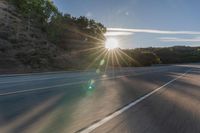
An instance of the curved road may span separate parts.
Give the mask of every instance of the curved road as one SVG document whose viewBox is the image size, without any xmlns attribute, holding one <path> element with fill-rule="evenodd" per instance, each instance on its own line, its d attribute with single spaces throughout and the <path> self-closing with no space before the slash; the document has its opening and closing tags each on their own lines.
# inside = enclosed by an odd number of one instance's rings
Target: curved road
<svg viewBox="0 0 200 133">
<path fill-rule="evenodd" d="M 200 68 L 200 64 L 189 64 L 187 65 L 179 65 L 161 66 L 138 68 L 123 68 L 114 70 L 110 70 L 106 73 L 98 74 L 94 71 L 80 72 L 69 72 L 47 73 L 36 74 L 16 75 L 4 75 L 0 76 L 0 133 L 71 133 L 75 132 L 86 133 L 92 132 L 97 133 L 155 133 L 200 133 L 200 127 Z"/>
</svg>

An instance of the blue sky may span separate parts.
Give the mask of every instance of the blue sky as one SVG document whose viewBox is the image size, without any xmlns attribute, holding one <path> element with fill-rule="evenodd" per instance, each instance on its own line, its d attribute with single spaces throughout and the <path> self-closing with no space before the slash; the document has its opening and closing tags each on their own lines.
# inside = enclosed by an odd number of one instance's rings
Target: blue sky
<svg viewBox="0 0 200 133">
<path fill-rule="evenodd" d="M 73 16 L 86 16 L 104 24 L 108 28 L 111 33 L 115 32 L 119 33 L 118 35 L 108 34 L 108 37 L 113 37 L 117 38 L 120 42 L 120 47 L 124 48 L 147 47 L 164 47 L 168 46 L 181 45 L 200 46 L 200 15 L 199 11 L 200 7 L 200 0 L 53 0 L 56 5 L 61 12 L 70 14 Z"/>
</svg>

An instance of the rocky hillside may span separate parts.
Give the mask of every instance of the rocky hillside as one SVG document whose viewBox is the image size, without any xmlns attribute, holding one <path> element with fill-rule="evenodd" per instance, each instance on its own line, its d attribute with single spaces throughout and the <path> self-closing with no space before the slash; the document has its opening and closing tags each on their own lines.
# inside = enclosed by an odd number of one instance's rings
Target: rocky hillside
<svg viewBox="0 0 200 133">
<path fill-rule="evenodd" d="M 0 73 L 7 72 L 24 72 L 41 71 L 45 71 L 54 70 L 62 68 L 63 69 L 69 65 L 70 61 L 68 55 L 66 55 L 64 51 L 55 45 L 49 42 L 46 38 L 46 34 L 41 31 L 41 29 L 34 25 L 33 21 L 27 21 L 27 19 L 23 17 L 19 14 L 14 6 L 3 0 L 0 0 Z"/>
</svg>

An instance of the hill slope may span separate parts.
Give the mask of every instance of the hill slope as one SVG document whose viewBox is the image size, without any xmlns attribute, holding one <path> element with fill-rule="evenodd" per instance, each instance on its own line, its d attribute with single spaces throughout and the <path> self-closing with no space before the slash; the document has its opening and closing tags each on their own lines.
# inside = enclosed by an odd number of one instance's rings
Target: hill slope
<svg viewBox="0 0 200 133">
<path fill-rule="evenodd" d="M 62 38 L 68 39 L 61 42 L 65 44 L 64 47 L 60 45 L 56 45 L 50 42 L 46 32 L 42 31 L 41 27 L 38 26 L 33 19 L 29 19 L 29 21 L 19 12 L 15 6 L 6 1 L 2 0 L 0 2 L 0 73 L 4 73 L 7 72 L 11 73 L 16 72 L 25 72 L 42 71 L 63 70 L 71 68 L 77 68 L 86 62 L 82 57 L 81 59 L 78 53 L 73 54 L 73 51 L 69 51 L 65 49 L 66 46 L 70 48 L 74 48 L 79 47 L 79 49 L 87 48 L 86 42 L 80 41 L 82 43 L 78 43 L 71 41 L 69 37 L 80 38 L 81 36 L 70 31 L 64 31 L 67 36 Z"/>
</svg>

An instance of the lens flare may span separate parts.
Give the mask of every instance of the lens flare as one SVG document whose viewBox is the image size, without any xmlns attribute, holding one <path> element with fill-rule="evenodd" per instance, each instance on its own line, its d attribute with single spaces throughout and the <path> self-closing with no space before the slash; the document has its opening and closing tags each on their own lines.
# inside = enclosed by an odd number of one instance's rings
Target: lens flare
<svg viewBox="0 0 200 133">
<path fill-rule="evenodd" d="M 107 38 L 105 44 L 105 48 L 107 48 L 109 50 L 115 49 L 119 47 L 119 43 L 117 39 L 113 38 Z"/>
</svg>

